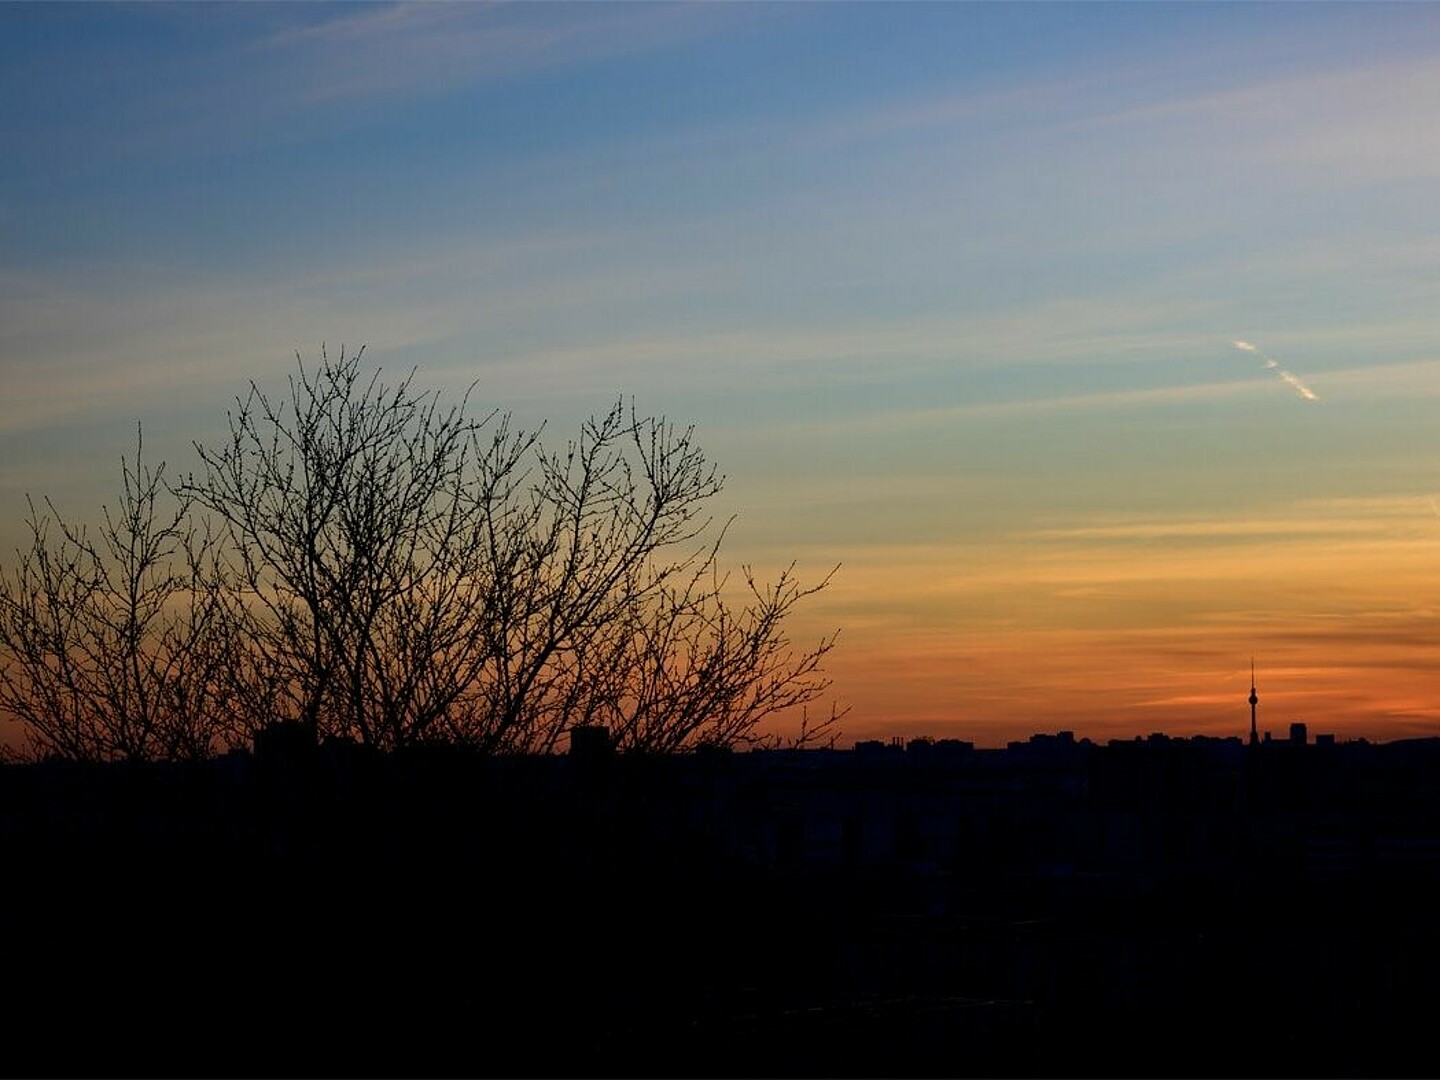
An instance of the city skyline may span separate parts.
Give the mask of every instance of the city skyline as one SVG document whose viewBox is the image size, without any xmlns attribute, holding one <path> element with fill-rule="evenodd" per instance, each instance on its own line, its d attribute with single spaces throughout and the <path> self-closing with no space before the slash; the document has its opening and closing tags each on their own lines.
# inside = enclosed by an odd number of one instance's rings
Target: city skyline
<svg viewBox="0 0 1440 1080">
<path fill-rule="evenodd" d="M 1250 686 L 1258 686 L 1259 728 L 1385 741 L 1440 733 L 1440 438 L 1432 416 L 1440 391 L 1439 7 L 1407 4 L 15 4 L 0 6 L 0 108 L 9 147 L 0 185 L 0 560 L 24 542 L 25 495 L 51 496 L 72 521 L 97 521 L 141 423 L 149 455 L 195 469 L 191 440 L 214 443 L 247 380 L 278 387 L 301 356 L 363 345 L 371 362 L 456 398 L 475 381 L 475 399 L 564 437 L 620 397 L 686 425 L 728 479 L 714 516 L 730 517 L 726 562 L 834 582 L 795 611 L 790 632 L 800 645 L 840 630 L 828 664 L 845 742 L 931 735 L 993 746 L 1055 729 L 1100 741 L 1155 732 L 1247 737 Z"/>
</svg>

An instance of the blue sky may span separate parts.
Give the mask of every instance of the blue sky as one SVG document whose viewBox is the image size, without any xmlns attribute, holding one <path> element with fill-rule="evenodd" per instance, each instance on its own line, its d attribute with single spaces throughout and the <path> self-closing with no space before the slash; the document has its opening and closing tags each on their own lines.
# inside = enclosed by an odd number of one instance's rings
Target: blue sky
<svg viewBox="0 0 1440 1080">
<path fill-rule="evenodd" d="M 19 543 L 25 493 L 52 494 L 77 518 L 108 498 L 137 420 L 151 448 L 185 468 L 190 440 L 216 438 L 226 402 L 252 378 L 273 386 L 303 353 L 365 343 L 374 362 L 456 391 L 478 379 L 480 397 L 563 432 L 619 395 L 688 423 L 727 475 L 735 558 L 841 573 L 799 630 L 843 629 L 834 672 L 856 734 L 1074 728 L 1184 727 L 1221 731 L 1240 716 L 1252 652 L 1271 680 L 1267 697 L 1341 730 L 1429 730 L 1437 718 L 1426 673 L 1440 528 L 1434 408 L 1440 389 L 1440 5 L 1303 3 L 145 4 L 6 4 L 0 15 L 0 551 Z M 1289 371 L 1319 398 L 1306 402 L 1276 372 Z M 1388 633 L 1409 644 L 1370 655 Z"/>
</svg>

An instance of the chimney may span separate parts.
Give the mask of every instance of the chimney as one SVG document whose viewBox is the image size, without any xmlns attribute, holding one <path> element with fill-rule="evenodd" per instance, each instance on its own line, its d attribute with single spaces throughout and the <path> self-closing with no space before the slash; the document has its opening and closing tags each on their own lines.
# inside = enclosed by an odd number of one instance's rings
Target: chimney
<svg viewBox="0 0 1440 1080">
<path fill-rule="evenodd" d="M 614 749 L 608 728 L 599 724 L 575 725 L 570 732 L 569 756 L 575 760 L 588 762 L 609 759 Z"/>
</svg>

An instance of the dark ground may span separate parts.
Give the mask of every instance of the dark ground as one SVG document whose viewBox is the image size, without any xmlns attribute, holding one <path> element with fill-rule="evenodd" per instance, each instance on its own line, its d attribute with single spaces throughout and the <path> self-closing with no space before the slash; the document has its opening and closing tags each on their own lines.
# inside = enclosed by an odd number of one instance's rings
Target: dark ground
<svg viewBox="0 0 1440 1080">
<path fill-rule="evenodd" d="M 1173 874 L 1130 860 L 1124 873 L 1072 864 L 1060 874 L 989 849 L 951 861 L 757 859 L 699 820 L 730 815 L 755 789 L 678 786 L 662 764 L 592 777 L 551 764 L 517 763 L 503 776 L 491 765 L 442 760 L 404 766 L 173 771 L 8 768 L 0 772 L 5 868 L 3 892 L 3 1056 L 9 1076 L 1432 1076 L 1440 1073 L 1433 1031 L 1440 974 L 1436 876 L 1427 864 L 1370 863 L 1323 879 L 1285 862 L 1286 844 L 1232 849 L 1266 857 L 1212 860 Z M 1247 805 L 1230 826 L 1274 829 L 1276 814 Z M 1408 831 L 1422 851 L 1430 828 L 1423 813 Z"/>
</svg>

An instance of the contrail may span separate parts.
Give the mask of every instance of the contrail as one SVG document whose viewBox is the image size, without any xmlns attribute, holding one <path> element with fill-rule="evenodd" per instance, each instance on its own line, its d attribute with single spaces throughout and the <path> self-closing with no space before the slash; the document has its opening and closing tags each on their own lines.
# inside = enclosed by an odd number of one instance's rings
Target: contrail
<svg viewBox="0 0 1440 1080">
<path fill-rule="evenodd" d="M 1318 402 L 1320 398 L 1295 375 L 1283 367 L 1273 358 L 1253 344 L 1242 340 L 1234 340 L 1233 345 L 1238 349 L 1255 354 L 1261 358 L 1264 367 L 1274 371 L 1280 379 L 1290 386 L 1304 400 Z"/>
</svg>

